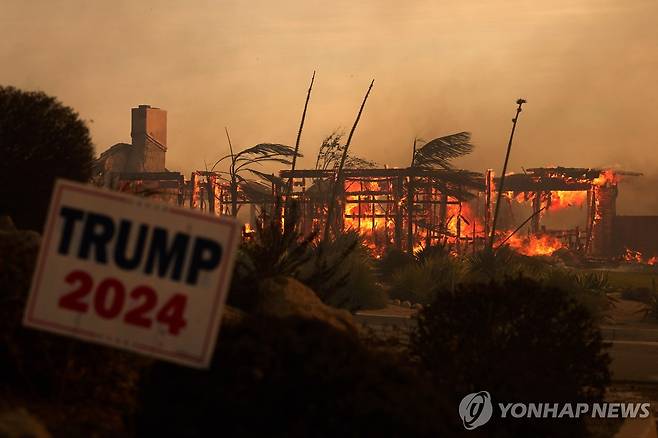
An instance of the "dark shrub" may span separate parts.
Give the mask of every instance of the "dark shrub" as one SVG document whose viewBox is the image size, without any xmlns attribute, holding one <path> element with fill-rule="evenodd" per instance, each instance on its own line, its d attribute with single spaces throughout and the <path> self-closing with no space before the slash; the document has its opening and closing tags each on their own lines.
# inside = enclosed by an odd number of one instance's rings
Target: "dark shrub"
<svg viewBox="0 0 658 438">
<path fill-rule="evenodd" d="M 22 318 L 39 245 L 39 235 L 30 231 L 18 231 L 5 228 L 0 230 L 0 391 L 0 403 L 3 397 L 16 397 L 39 406 L 46 406 L 44 419 L 49 430 L 57 436 L 92 436 L 92 432 L 98 436 L 115 436 L 125 431 L 124 417 L 131 414 L 135 407 L 135 396 L 140 367 L 150 362 L 135 355 L 23 327 Z M 75 413 L 68 419 L 67 413 Z"/>
<path fill-rule="evenodd" d="M 254 239 L 243 244 L 239 250 L 230 293 L 227 300 L 229 304 L 248 311 L 254 307 L 258 298 L 255 293 L 263 280 L 279 276 L 291 276 L 309 286 L 327 304 L 353 311 L 361 309 L 381 308 L 387 305 L 387 296 L 377 281 L 374 267 L 366 248 L 362 246 L 358 233 L 351 231 L 340 233 L 329 241 L 315 242 L 315 233 L 304 237 L 295 225 L 297 221 L 297 206 L 293 203 L 290 207 L 290 215 L 283 226 L 278 216 L 262 215 L 256 227 Z"/>
<path fill-rule="evenodd" d="M 315 233 L 305 236 L 297 229 L 298 207 L 296 203 L 291 203 L 289 216 L 283 225 L 278 212 L 278 205 L 274 207 L 275 214 L 263 213 L 256 225 L 256 232 L 252 240 L 242 244 L 238 252 L 229 295 L 227 300 L 228 304 L 249 312 L 257 303 L 257 291 L 261 282 L 270 278 L 280 276 L 289 276 L 297 279 L 312 288 L 324 301 L 328 300 L 333 292 L 347 282 L 349 273 L 339 272 L 345 263 L 345 259 L 352 253 L 358 244 L 358 240 L 347 239 L 340 235 L 342 239 L 314 244 Z"/>
<path fill-rule="evenodd" d="M 413 256 L 406 252 L 395 248 L 396 247 L 388 247 L 377 263 L 377 268 L 382 279 L 389 282 L 395 272 L 396 271 L 415 262 L 415 260 Z"/>
<path fill-rule="evenodd" d="M 420 258 L 417 262 L 408 265 L 396 271 L 391 278 L 389 294 L 391 298 L 423 304 L 429 304 L 434 298 L 436 290 L 440 288 L 450 290 L 463 279 L 465 269 L 461 260 L 446 253 L 438 253 Z"/>
<path fill-rule="evenodd" d="M 13 218 L 19 228 L 42 230 L 55 178 L 63 178 L 80 181 L 88 181 L 91 175 L 91 166 L 93 158 L 93 147 L 87 127 L 74 110 L 42 92 L 25 92 L 12 87 L 0 87 L 0 214 L 8 214 Z"/>
<path fill-rule="evenodd" d="M 369 249 L 363 243 L 359 235 L 355 230 L 339 233 L 331 240 L 321 242 L 313 246 L 313 258 L 303 266 L 299 278 L 313 288 L 327 304 L 352 311 L 367 309 L 380 309 L 386 307 L 389 298 L 378 281 L 375 265 Z M 318 264 L 332 267 L 331 274 L 321 277 L 317 277 Z"/>
<path fill-rule="evenodd" d="M 605 346 L 600 333 L 586 309 L 561 289 L 551 288 L 529 279 L 517 278 L 495 283 L 461 285 L 455 292 L 439 291 L 434 302 L 419 313 L 417 330 L 412 335 L 412 349 L 438 382 L 450 385 L 455 389 L 456 404 L 465 394 L 482 390 L 490 391 L 494 402 L 571 402 L 600 400 L 609 381 L 609 357 L 603 350 Z M 539 421 L 514 419 L 503 423 L 494 417 L 485 427 L 497 435 L 530 436 L 575 436 L 583 431 L 581 423 L 564 419 Z"/>
<path fill-rule="evenodd" d="M 145 436 L 203 437 L 208 436 L 328 437 L 347 436 L 455 436 L 462 432 L 454 406 L 445 405 L 441 394 L 413 369 L 401 364 L 393 355 L 366 349 L 355 335 L 334 329 L 319 321 L 294 318 L 280 319 L 259 317 L 249 319 L 241 324 L 222 328 L 210 370 L 193 370 L 162 363 L 155 365 L 143 388 L 138 419 L 138 435 Z"/>
</svg>

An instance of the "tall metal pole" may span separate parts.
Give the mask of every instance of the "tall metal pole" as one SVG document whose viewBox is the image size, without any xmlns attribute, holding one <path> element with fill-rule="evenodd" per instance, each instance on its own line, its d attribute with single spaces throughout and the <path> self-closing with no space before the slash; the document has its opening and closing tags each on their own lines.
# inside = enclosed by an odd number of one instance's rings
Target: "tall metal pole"
<svg viewBox="0 0 658 438">
<path fill-rule="evenodd" d="M 508 143 L 507 150 L 499 185 L 492 226 L 489 245 L 489 248 L 492 252 L 494 243 L 496 227 L 499 211 L 501 199 L 504 188 L 504 182 L 510 155 L 513 138 L 519 115 L 522 110 L 522 105 L 527 101 L 521 98 L 516 101 L 517 105 L 516 115 L 512 120 L 513 124 Z"/>
</svg>

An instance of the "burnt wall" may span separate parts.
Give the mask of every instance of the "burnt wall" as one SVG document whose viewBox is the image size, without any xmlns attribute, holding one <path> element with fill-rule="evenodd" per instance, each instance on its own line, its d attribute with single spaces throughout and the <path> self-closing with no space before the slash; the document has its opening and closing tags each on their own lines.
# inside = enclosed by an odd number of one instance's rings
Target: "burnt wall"
<svg viewBox="0 0 658 438">
<path fill-rule="evenodd" d="M 640 252 L 646 257 L 658 255 L 658 216 L 616 216 L 614 225 L 615 247 L 618 252 L 622 252 L 627 248 Z"/>
</svg>

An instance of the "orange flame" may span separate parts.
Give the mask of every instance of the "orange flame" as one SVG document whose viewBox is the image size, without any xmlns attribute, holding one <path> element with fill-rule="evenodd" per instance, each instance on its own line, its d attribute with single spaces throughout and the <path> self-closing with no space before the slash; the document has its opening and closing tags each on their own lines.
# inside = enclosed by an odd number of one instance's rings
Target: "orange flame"
<svg viewBox="0 0 658 438">
<path fill-rule="evenodd" d="M 587 191 L 551 191 L 551 204 L 549 208 L 550 211 L 560 210 L 561 209 L 572 206 L 579 207 L 583 206 L 586 202 L 587 198 Z"/>
<path fill-rule="evenodd" d="M 596 178 L 592 181 L 594 185 L 601 186 L 608 184 L 616 184 L 618 180 L 617 175 L 611 170 L 605 170 L 600 173 L 599 177 Z"/>
<path fill-rule="evenodd" d="M 644 264 L 651 266 L 655 266 L 658 262 L 658 256 L 653 256 L 645 260 L 645 258 L 642 252 L 626 248 L 624 253 L 622 257 L 624 261 L 631 263 Z"/>
<path fill-rule="evenodd" d="M 552 255 L 557 250 L 564 247 L 564 244 L 558 239 L 549 235 L 533 236 L 535 235 L 522 236 L 514 235 L 507 242 L 511 248 L 520 253 L 525 255 L 532 256 Z"/>
<path fill-rule="evenodd" d="M 625 261 L 635 263 L 642 263 L 642 254 L 641 252 L 632 250 L 628 248 L 626 248 L 623 257 Z"/>
<path fill-rule="evenodd" d="M 345 208 L 344 227 L 345 230 L 355 230 L 362 236 L 364 244 L 369 248 L 377 255 L 385 247 L 384 243 L 390 243 L 390 239 L 393 234 L 393 218 L 379 217 L 372 217 L 373 213 L 378 216 L 384 212 L 384 207 L 377 205 L 378 192 L 382 192 L 381 196 L 385 195 L 378 183 L 374 181 L 365 182 L 345 181 L 345 190 L 347 197 Z M 352 193 L 361 192 L 359 191 L 370 192 L 370 194 L 362 195 L 360 198 Z M 372 202 L 358 202 L 359 200 Z M 386 241 L 388 237 L 389 242 Z"/>
</svg>

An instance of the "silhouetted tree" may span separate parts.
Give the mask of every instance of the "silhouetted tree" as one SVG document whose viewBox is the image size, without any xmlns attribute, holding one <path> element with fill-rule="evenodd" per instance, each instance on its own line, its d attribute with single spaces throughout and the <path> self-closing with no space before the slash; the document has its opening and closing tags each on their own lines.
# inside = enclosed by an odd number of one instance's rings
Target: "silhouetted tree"
<svg viewBox="0 0 658 438">
<path fill-rule="evenodd" d="M 41 230 L 43 226 L 55 178 L 63 178 L 80 181 L 86 181 L 90 178 L 93 155 L 93 147 L 88 128 L 73 109 L 64 105 L 55 98 L 40 92 L 27 92 L 11 87 L 0 87 L 0 214 L 9 214 L 19 228 Z"/>
</svg>

